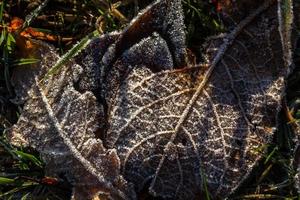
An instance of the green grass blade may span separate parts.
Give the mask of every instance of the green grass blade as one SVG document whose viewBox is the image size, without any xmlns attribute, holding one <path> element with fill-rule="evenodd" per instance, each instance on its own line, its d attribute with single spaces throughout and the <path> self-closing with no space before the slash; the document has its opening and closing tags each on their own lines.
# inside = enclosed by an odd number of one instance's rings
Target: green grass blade
<svg viewBox="0 0 300 200">
<path fill-rule="evenodd" d="M 33 163 L 37 166 L 42 168 L 42 162 L 37 158 L 33 155 L 31 154 L 26 153 L 21 151 L 15 150 L 14 152 L 17 156 L 23 160 L 27 160 L 32 162 Z"/>
<path fill-rule="evenodd" d="M 0 185 L 2 185 L 13 184 L 15 181 L 16 180 L 4 177 L 0 177 Z"/>
<path fill-rule="evenodd" d="M 0 2 L 1 3 L 0 10 L 0 22 L 2 22 L 3 16 L 4 7 L 5 3 L 5 0 L 1 1 L 3 2 Z"/>
<path fill-rule="evenodd" d="M 99 35 L 98 31 L 96 30 L 92 32 L 92 33 L 85 37 L 79 42 L 75 45 L 66 53 L 59 59 L 56 63 L 46 74 L 42 79 L 40 82 L 44 81 L 50 76 L 58 72 L 58 70 L 72 58 L 75 56 L 80 52 L 90 43 L 92 39 Z"/>
<path fill-rule="evenodd" d="M 14 189 L 9 190 L 9 191 L 2 194 L 0 194 L 0 199 L 3 197 L 14 194 L 23 190 L 31 187 L 34 186 L 38 185 L 38 183 L 30 182 L 28 183 L 24 182 L 26 183 L 22 184 L 22 186 L 13 188 Z"/>
<path fill-rule="evenodd" d="M 30 199 L 30 197 L 29 199 L 30 193 L 26 193 L 21 199 L 21 200 L 25 200 Z"/>
<path fill-rule="evenodd" d="M 1 32 L 0 41 L 0 45 L 2 45 L 6 38 L 6 30 L 4 27 Z"/>
<path fill-rule="evenodd" d="M 50 0 L 46 0 L 38 6 L 33 12 L 25 17 L 25 21 L 22 26 L 22 27 L 19 32 L 21 32 L 31 24 L 32 22 L 39 14 L 46 6 Z"/>
<path fill-rule="evenodd" d="M 10 96 L 13 96 L 13 91 L 10 80 L 9 65 L 10 67 L 9 57 L 10 55 L 9 50 L 7 47 L 3 49 L 3 53 L 2 57 L 4 64 L 4 76 L 7 89 L 8 93 L 9 91 Z"/>
<path fill-rule="evenodd" d="M 6 47 L 10 54 L 11 52 L 12 54 L 12 51 L 14 48 L 16 42 L 14 36 L 10 33 L 7 34 Z"/>
<path fill-rule="evenodd" d="M 19 59 L 13 60 L 15 61 L 11 64 L 14 66 L 18 66 L 27 65 L 34 64 L 40 61 L 39 59 L 29 58 L 23 58 Z"/>
<path fill-rule="evenodd" d="M 207 183 L 207 179 L 206 175 L 203 170 L 201 166 L 200 169 L 201 177 L 203 177 L 202 182 L 202 189 L 204 190 L 205 196 L 205 200 L 211 200 L 210 195 L 210 193 L 208 189 Z"/>
<path fill-rule="evenodd" d="M 278 151 L 278 147 L 276 146 L 271 152 L 268 156 L 267 154 L 266 160 L 265 158 L 264 164 L 267 164 L 272 158 L 274 154 Z"/>
</svg>

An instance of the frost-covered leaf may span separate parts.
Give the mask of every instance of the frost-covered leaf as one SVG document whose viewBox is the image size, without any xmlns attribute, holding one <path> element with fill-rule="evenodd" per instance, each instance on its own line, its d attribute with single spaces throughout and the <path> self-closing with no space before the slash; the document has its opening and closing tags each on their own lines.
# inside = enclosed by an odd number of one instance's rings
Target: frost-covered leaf
<svg viewBox="0 0 300 200">
<path fill-rule="evenodd" d="M 111 104 L 108 110 L 109 117 L 107 135 L 104 142 L 107 147 L 117 150 L 125 179 L 133 183 L 139 191 L 148 186 L 150 191 L 153 195 L 175 199 L 195 199 L 203 194 L 202 188 L 205 180 L 212 195 L 224 198 L 234 191 L 248 175 L 261 157 L 261 150 L 271 139 L 277 123 L 277 117 L 285 87 L 284 81 L 290 69 L 287 63 L 286 51 L 292 51 L 281 41 L 290 42 L 291 38 L 286 34 L 282 34 L 283 29 L 278 27 L 282 16 L 277 14 L 279 8 L 277 2 L 267 0 L 258 4 L 253 4 L 257 7 L 249 11 L 249 15 L 244 17 L 233 30 L 221 40 L 213 41 L 209 46 L 208 69 L 200 67 L 192 67 L 179 70 L 168 70 L 157 73 L 146 64 L 129 65 L 125 62 L 115 66 L 120 69 L 134 67 L 119 86 L 115 96 L 111 96 L 109 100 Z"/>
<path fill-rule="evenodd" d="M 35 66 L 35 70 L 25 69 L 26 77 L 21 69 L 15 70 L 16 88 L 17 93 L 22 87 L 28 94 L 24 94 L 27 99 L 22 114 L 17 123 L 8 134 L 10 141 L 16 145 L 29 146 L 33 147 L 39 151 L 45 160 L 48 175 L 56 176 L 60 174 L 65 174 L 70 180 L 74 186 L 73 199 L 90 199 L 100 192 L 108 192 L 115 198 L 128 198 L 125 193 L 128 187 L 126 182 L 120 175 L 120 162 L 115 150 L 106 150 L 103 145 L 101 140 L 96 138 L 95 134 L 103 122 L 103 113 L 102 106 L 98 104 L 93 94 L 89 92 L 80 93 L 74 89 L 74 82 L 76 82 L 82 70 L 80 66 L 73 63 L 70 63 L 62 68 L 59 74 L 51 76 L 45 82 L 39 83 L 40 79 L 44 76 L 47 71 L 59 58 L 53 49 L 46 44 L 40 43 L 38 52 L 35 54 L 42 59 L 40 65 Z"/>
<path fill-rule="evenodd" d="M 98 91 L 100 97 L 100 67 L 99 65 L 104 54 L 107 50 L 110 45 L 115 42 L 115 40 L 119 37 L 119 33 L 115 32 L 117 33 L 111 33 L 105 36 L 106 37 L 97 38 L 91 41 L 91 43 L 84 49 L 82 53 L 81 53 L 75 58 L 76 62 L 77 63 L 82 66 L 84 71 L 80 76 L 78 82 L 78 89 L 81 91 L 93 91 L 96 96 Z"/>
<path fill-rule="evenodd" d="M 18 123 L 14 126 L 9 135 L 12 142 L 16 144 L 30 145 L 41 152 L 47 164 L 48 173 L 55 174 L 60 172 L 67 173 L 75 185 L 74 198 L 91 197 L 98 192 L 107 192 L 115 199 L 121 198 L 136 199 L 131 184 L 133 184 L 136 192 L 149 190 L 152 195 L 174 199 L 194 199 L 201 198 L 203 193 L 203 184 L 207 185 L 213 197 L 226 197 L 238 187 L 251 171 L 261 156 L 261 149 L 272 137 L 284 91 L 284 81 L 290 70 L 291 56 L 290 20 L 283 19 L 283 14 L 277 9 L 282 9 L 280 0 L 251 1 L 242 0 L 250 5 L 245 13 L 239 4 L 228 16 L 235 22 L 234 28 L 230 23 L 230 32 L 221 38 L 208 42 L 206 59 L 207 63 L 191 66 L 186 59 L 185 39 L 181 0 L 159 0 L 140 13 L 125 30 L 107 35 L 92 41 L 75 60 L 83 67 L 70 63 L 62 68 L 60 72 L 38 85 L 38 81 L 58 59 L 57 55 L 47 47 L 41 48 L 43 61 L 37 67 L 32 75 L 24 76 L 17 73 L 16 90 L 23 90 L 21 100 L 27 100 Z M 29 79 L 32 86 L 27 84 Z"/>
<path fill-rule="evenodd" d="M 34 147 L 41 153 L 46 163 L 47 173 L 53 175 L 66 174 L 74 186 L 73 194 L 75 199 L 91 198 L 99 192 L 108 192 L 114 199 L 121 198 L 135 199 L 135 195 L 130 185 L 120 175 L 120 161 L 114 149 L 107 150 L 100 139 L 96 139 L 95 134 L 100 138 L 104 137 L 102 132 L 104 117 L 102 107 L 93 95 L 109 97 L 107 93 L 100 95 L 100 92 L 112 88 L 112 94 L 115 90 L 113 86 L 117 85 L 118 78 L 122 76 L 120 68 L 110 69 L 113 63 L 139 64 L 143 63 L 157 70 L 168 69 L 185 64 L 185 53 L 183 25 L 183 18 L 181 14 L 176 17 L 174 10 L 180 6 L 180 1 L 164 1 L 155 3 L 146 9 L 129 25 L 127 29 L 119 33 L 112 33 L 92 41 L 82 53 L 75 59 L 83 68 L 71 62 L 61 68 L 58 73 L 53 74 L 42 82 L 40 81 L 59 58 L 52 48 L 42 43 L 38 47 L 34 56 L 42 59 L 40 63 L 30 68 L 17 68 L 14 74 L 15 89 L 18 94 L 18 102 L 26 102 L 21 116 L 18 122 L 11 130 L 8 135 L 13 144 Z M 109 83 L 113 80 L 115 84 Z M 126 68 L 121 70 L 128 71 Z"/>
<path fill-rule="evenodd" d="M 101 90 L 102 96 L 106 101 L 109 107 L 112 103 L 110 101 L 114 100 L 115 90 L 132 68 L 142 65 L 146 65 L 154 71 L 159 71 L 165 69 L 169 69 L 178 68 L 186 65 L 186 59 L 185 38 L 183 17 L 180 0 L 176 0 L 172 1 L 168 0 L 161 0 L 154 3 L 141 12 L 120 35 L 114 44 L 110 46 L 104 55 L 101 62 Z"/>
<path fill-rule="evenodd" d="M 146 65 L 154 71 L 159 71 L 165 69 L 170 69 L 183 67 L 187 64 L 186 55 L 184 24 L 180 0 L 171 1 L 167 0 L 158 0 L 143 10 L 139 14 L 123 31 L 111 33 L 108 39 L 111 44 L 107 43 L 102 44 L 99 40 L 95 40 L 87 47 L 85 51 L 76 58 L 77 62 L 84 66 L 86 74 L 80 78 L 79 85 L 81 90 L 92 90 L 96 96 L 105 99 L 108 103 L 111 100 L 117 86 L 132 68 L 139 65 Z M 122 68 L 125 64 L 127 68 Z"/>
</svg>

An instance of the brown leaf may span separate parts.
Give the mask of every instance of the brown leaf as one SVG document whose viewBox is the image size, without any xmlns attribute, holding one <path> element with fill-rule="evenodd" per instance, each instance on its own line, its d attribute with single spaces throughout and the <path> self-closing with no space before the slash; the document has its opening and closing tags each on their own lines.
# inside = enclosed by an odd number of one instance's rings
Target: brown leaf
<svg viewBox="0 0 300 200">
<path fill-rule="evenodd" d="M 156 196 L 174 199 L 195 199 L 197 194 L 203 192 L 204 181 L 206 181 L 212 196 L 225 198 L 236 189 L 245 179 L 262 156 L 259 150 L 271 141 L 277 122 L 277 116 L 285 88 L 284 81 L 290 70 L 291 57 L 287 56 L 292 49 L 285 44 L 291 42 L 290 35 L 282 33 L 289 30 L 292 23 L 286 23 L 284 28 L 278 29 L 283 15 L 276 17 L 278 10 L 278 6 L 274 0 L 262 2 L 230 32 L 222 40 L 213 41 L 209 47 L 213 50 L 208 57 L 209 68 L 203 76 L 202 67 L 193 67 L 177 71 L 171 70 L 156 73 L 146 65 L 138 64 L 118 87 L 115 97 L 111 96 L 109 100 L 111 104 L 109 108 L 108 131 L 104 143 L 111 149 L 116 149 L 121 160 L 122 170 L 125 179 L 135 184 L 139 191 L 148 185 L 150 193 Z M 115 63 L 114 68 L 122 68 L 130 67 L 125 62 Z"/>
<path fill-rule="evenodd" d="M 27 69 L 25 77 L 22 70 L 18 69 L 15 71 L 17 79 L 16 91 L 24 91 L 23 95 L 28 99 L 25 104 L 22 114 L 17 123 L 8 134 L 10 140 L 14 145 L 30 146 L 36 148 L 42 155 L 46 163 L 47 173 L 51 175 L 66 174 L 69 179 L 74 185 L 74 199 L 91 199 L 100 192 L 108 192 L 115 198 L 125 199 L 127 194 L 123 193 L 130 188 L 120 175 L 120 162 L 115 150 L 107 150 L 103 145 L 101 140 L 96 138 L 94 134 L 101 126 L 101 121 L 103 122 L 103 114 L 102 107 L 97 102 L 93 94 L 89 92 L 80 93 L 74 89 L 74 83 L 82 72 L 82 68 L 78 65 L 70 63 L 62 68 L 59 74 L 52 76 L 40 85 L 39 81 L 49 69 L 59 58 L 52 48 L 43 43 L 39 43 L 40 52 L 39 57 L 43 59 L 39 67 L 33 70 Z"/>
<path fill-rule="evenodd" d="M 48 174 L 53 175 L 64 173 L 72 182 L 74 186 L 73 199 L 90 199 L 100 192 L 107 193 L 115 199 L 134 199 L 135 195 L 130 184 L 120 176 L 120 162 L 115 149 L 107 150 L 100 139 L 95 139 L 95 134 L 99 128 L 103 127 L 103 114 L 102 105 L 98 104 L 95 97 L 90 91 L 96 94 L 103 82 L 109 84 L 103 80 L 107 71 L 105 67 L 109 67 L 108 61 L 115 61 L 117 53 L 124 55 L 123 60 L 128 64 L 136 61 L 136 53 L 144 57 L 143 51 L 134 44 L 140 35 L 146 36 L 139 44 L 146 51 L 148 58 L 139 61 L 149 64 L 154 68 L 173 68 L 174 62 L 177 66 L 184 63 L 185 55 L 183 25 L 183 18 L 175 16 L 173 12 L 168 11 L 174 4 L 165 1 L 155 3 L 152 8 L 148 7 L 124 32 L 108 34 L 98 39 L 93 40 L 83 53 L 75 59 L 85 68 L 71 62 L 62 68 L 58 74 L 52 76 L 44 82 L 38 83 L 59 58 L 54 50 L 44 43 L 40 43 L 35 55 L 42 60 L 38 65 L 27 68 L 17 68 L 14 73 L 15 88 L 18 102 L 26 102 L 21 116 L 18 122 L 7 135 L 13 144 L 34 147 L 41 153 L 45 161 Z M 174 25 L 175 19 L 181 23 L 177 31 Z M 168 46 L 174 50 L 172 56 Z M 170 38 L 167 43 L 162 37 Z M 144 20 L 148 20 L 151 25 L 147 25 Z M 166 58 L 155 59 L 162 55 Z M 97 59 L 103 57 L 100 63 Z M 179 0 L 175 3 L 179 6 Z M 171 29 L 165 29 L 167 25 Z M 174 55 L 176 61 L 172 60 Z M 141 29 L 145 33 L 140 33 Z M 150 14 L 150 17 L 144 17 Z"/>
<path fill-rule="evenodd" d="M 74 199 L 91 198 L 100 192 L 108 193 L 115 199 L 121 198 L 136 199 L 135 193 L 147 189 L 152 195 L 172 199 L 196 199 L 197 195 L 204 193 L 203 185 L 207 184 L 212 196 L 228 197 L 245 179 L 262 156 L 259 150 L 270 141 L 277 124 L 277 116 L 285 88 L 284 82 L 291 68 L 291 21 L 283 16 L 292 16 L 291 8 L 287 13 L 279 12 L 281 0 L 255 1 L 247 12 L 235 18 L 237 25 L 226 35 L 208 43 L 206 59 L 209 62 L 190 67 L 186 57 L 184 26 L 180 0 L 160 0 L 148 7 L 122 32 L 106 35 L 92 42 L 76 59 L 83 67 L 70 63 L 44 83 L 38 84 L 38 80 L 59 57 L 48 47 L 41 48 L 45 53 L 41 65 L 41 69 L 26 77 L 19 76 L 19 85 L 15 88 L 25 88 L 27 101 L 19 121 L 10 132 L 11 141 L 16 145 L 21 143 L 32 146 L 41 152 L 47 163 L 48 173 L 55 174 L 59 172 L 67 173 L 74 184 Z M 95 134 L 100 127 L 100 139 L 96 139 Z M 33 85 L 22 85 L 29 79 Z"/>
</svg>

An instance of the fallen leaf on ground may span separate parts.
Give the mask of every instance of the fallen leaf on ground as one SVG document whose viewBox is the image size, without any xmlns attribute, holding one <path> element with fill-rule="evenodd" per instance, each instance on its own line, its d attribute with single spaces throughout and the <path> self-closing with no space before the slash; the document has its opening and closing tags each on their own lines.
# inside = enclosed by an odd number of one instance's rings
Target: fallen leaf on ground
<svg viewBox="0 0 300 200">
<path fill-rule="evenodd" d="M 203 185 L 207 185 L 212 197 L 228 197 L 249 175 L 262 156 L 261 148 L 271 141 L 277 122 L 277 117 L 285 89 L 285 80 L 291 70 L 291 55 L 293 41 L 291 37 L 291 25 L 294 20 L 283 17 L 292 15 L 292 4 L 283 14 L 280 0 L 251 1 L 251 6 L 246 13 L 231 16 L 237 25 L 224 36 L 207 42 L 206 63 L 195 65 L 191 65 L 186 55 L 185 39 L 181 0 L 160 0 L 148 7 L 122 31 L 105 35 L 95 40 L 75 59 L 78 64 L 71 62 L 57 73 L 39 84 L 40 79 L 59 57 L 49 47 L 43 48 L 41 67 L 34 73 L 38 75 L 20 78 L 18 82 L 23 83 L 29 78 L 33 86 L 18 85 L 26 88 L 26 103 L 19 121 L 8 134 L 13 144 L 20 145 L 29 145 L 40 151 L 46 161 L 48 172 L 54 174 L 61 172 L 68 174 L 74 185 L 74 198 L 93 197 L 100 192 L 109 193 L 115 198 L 136 199 L 135 194 L 147 189 L 152 196 L 175 199 L 195 199 L 205 192 Z"/>
</svg>

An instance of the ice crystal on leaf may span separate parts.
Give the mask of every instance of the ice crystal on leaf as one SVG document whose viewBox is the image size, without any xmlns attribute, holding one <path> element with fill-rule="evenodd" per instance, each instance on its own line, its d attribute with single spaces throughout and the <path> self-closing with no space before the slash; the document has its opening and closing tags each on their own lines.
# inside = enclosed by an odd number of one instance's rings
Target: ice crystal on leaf
<svg viewBox="0 0 300 200">
<path fill-rule="evenodd" d="M 238 24 L 222 38 L 209 41 L 207 47 L 207 63 L 190 66 L 186 54 L 183 18 L 180 0 L 160 0 L 145 9 L 123 31 L 105 35 L 93 41 L 75 60 L 78 64 L 71 62 L 44 82 L 37 82 L 58 58 L 51 48 L 43 48 L 42 62 L 30 77 L 20 77 L 15 88 L 25 87 L 21 83 L 30 78 L 33 84 L 27 87 L 27 100 L 22 114 L 18 122 L 8 134 L 14 144 L 30 145 L 38 150 L 44 156 L 49 173 L 65 172 L 74 182 L 74 198 L 79 198 L 88 193 L 90 197 L 100 192 L 108 192 L 114 198 L 136 199 L 136 194 L 147 187 L 151 195 L 174 199 L 195 199 L 201 197 L 204 181 L 212 195 L 226 197 L 238 187 L 251 171 L 262 155 L 259 149 L 270 141 L 277 124 L 277 117 L 285 87 L 285 79 L 290 71 L 291 55 L 291 21 L 282 18 L 281 5 L 276 0 L 254 1 L 245 16 L 231 17 Z M 292 8 L 285 15 L 292 14 Z"/>
<path fill-rule="evenodd" d="M 19 77 L 16 87 L 16 92 L 20 88 L 27 91 L 27 99 L 18 123 L 12 129 L 8 135 L 13 144 L 25 146 L 31 146 L 37 149 L 42 155 L 47 165 L 47 173 L 50 175 L 65 173 L 74 184 L 74 190 L 73 195 L 74 199 L 80 199 L 91 198 L 100 191 L 105 192 L 109 191 L 114 196 L 126 197 L 121 190 L 126 183 L 120 175 L 120 162 L 115 150 L 109 150 L 105 149 L 101 140 L 95 137 L 95 133 L 101 126 L 101 121 L 103 121 L 103 115 L 102 106 L 97 103 L 96 99 L 92 93 L 88 91 L 82 94 L 74 89 L 74 84 L 82 72 L 82 68 L 72 62 L 62 68 L 59 74 L 52 76 L 44 82 L 40 83 L 38 82 L 52 65 L 58 60 L 58 56 L 51 47 L 43 43 L 38 43 L 39 48 L 36 54 L 43 59 L 39 66 L 38 70 L 32 70 L 30 75 L 27 69 L 17 69 L 15 72 L 15 77 Z M 25 70 L 26 76 L 23 75 Z"/>
</svg>

